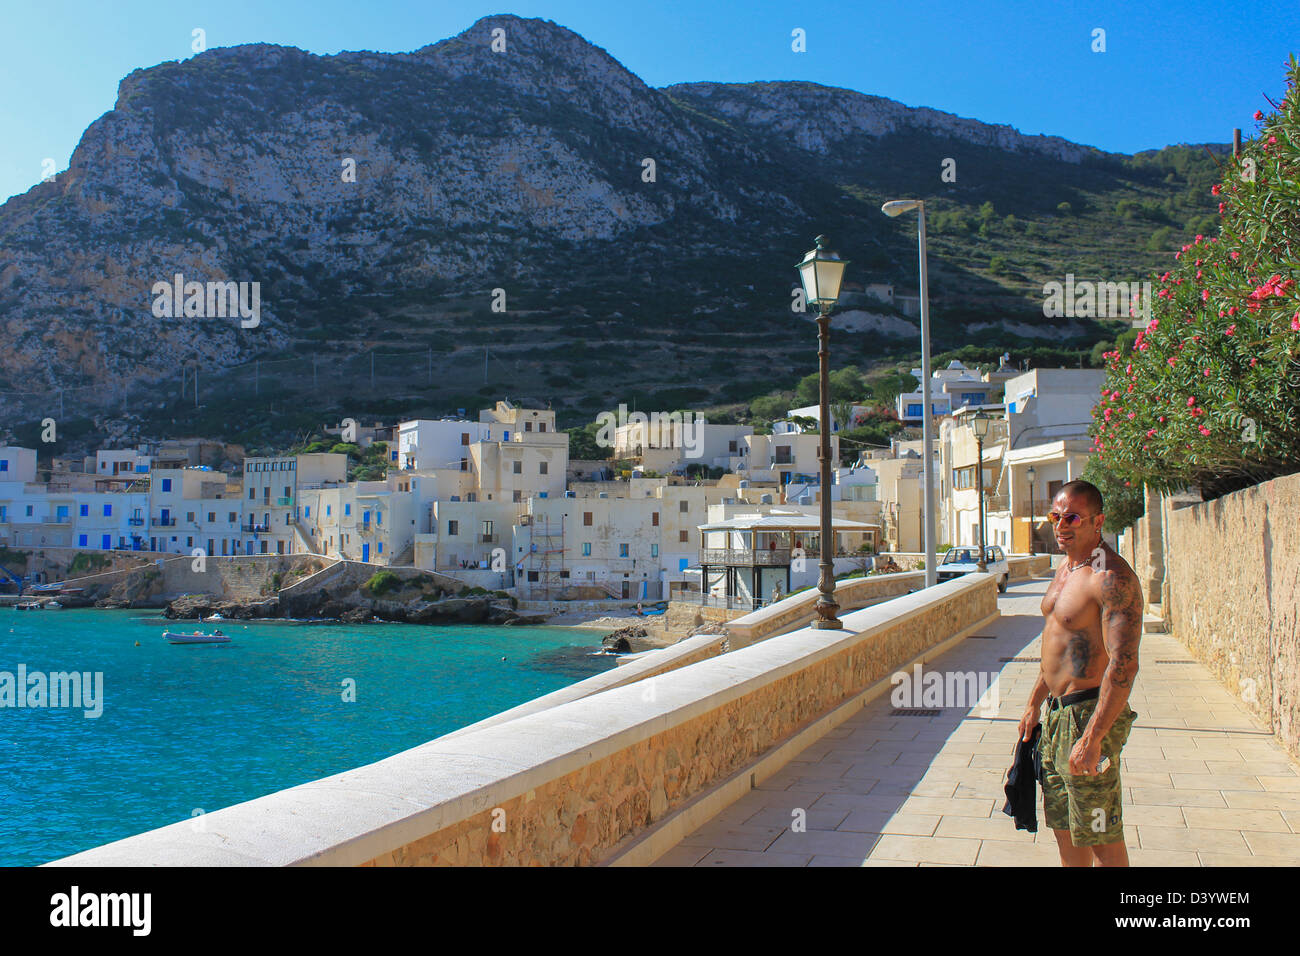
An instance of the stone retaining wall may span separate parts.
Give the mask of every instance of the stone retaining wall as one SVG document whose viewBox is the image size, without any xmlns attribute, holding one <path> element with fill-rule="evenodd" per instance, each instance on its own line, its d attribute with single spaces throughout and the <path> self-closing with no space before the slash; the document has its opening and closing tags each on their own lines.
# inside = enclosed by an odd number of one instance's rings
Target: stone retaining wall
<svg viewBox="0 0 1300 956">
<path fill-rule="evenodd" d="M 1164 616 L 1174 636 L 1263 722 L 1294 757 L 1300 755 L 1300 473 L 1280 478 L 1212 500 L 1173 510 L 1165 500 L 1160 513 L 1164 528 Z"/>
</svg>

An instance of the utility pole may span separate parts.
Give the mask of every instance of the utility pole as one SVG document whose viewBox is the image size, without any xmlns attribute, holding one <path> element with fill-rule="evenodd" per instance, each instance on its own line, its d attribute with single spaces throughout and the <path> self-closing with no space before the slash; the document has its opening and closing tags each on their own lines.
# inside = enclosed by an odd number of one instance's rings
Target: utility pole
<svg viewBox="0 0 1300 956">
<path fill-rule="evenodd" d="M 370 365 L 371 389 L 373 394 L 375 387 L 375 369 L 374 365 L 375 355 L 373 349 L 370 355 L 371 361 Z"/>
<path fill-rule="evenodd" d="M 199 408 L 199 367 L 196 363 L 194 386 L 195 392 L 195 408 Z"/>
</svg>

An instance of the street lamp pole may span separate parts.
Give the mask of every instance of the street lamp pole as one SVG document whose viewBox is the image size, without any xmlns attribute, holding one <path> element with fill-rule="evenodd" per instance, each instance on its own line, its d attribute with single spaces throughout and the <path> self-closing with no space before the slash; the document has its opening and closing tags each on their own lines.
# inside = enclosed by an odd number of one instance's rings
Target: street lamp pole
<svg viewBox="0 0 1300 956">
<path fill-rule="evenodd" d="M 933 449 L 933 426 L 932 421 L 929 316 L 926 227 L 924 202 L 920 200 L 896 200 L 883 203 L 881 210 L 892 218 L 916 208 L 918 212 L 918 226 L 922 369 L 922 408 L 924 508 L 925 587 L 937 585 L 934 468 L 932 457 Z"/>
<path fill-rule="evenodd" d="M 1031 556 L 1036 554 L 1034 507 L 1034 480 L 1036 476 L 1036 472 L 1032 464 L 1027 470 L 1027 476 L 1029 484 L 1029 534 L 1030 552 Z"/>
<path fill-rule="evenodd" d="M 977 480 L 977 494 L 979 545 L 979 559 L 977 563 L 977 570 L 982 573 L 987 572 L 984 506 L 983 457 L 983 443 L 988 434 L 991 420 L 982 408 L 974 414 L 972 424 L 977 441 L 977 460 L 976 464 Z"/>
<path fill-rule="evenodd" d="M 820 500 L 820 560 L 819 597 L 814 607 L 817 615 L 811 627 L 822 629 L 839 629 L 844 626 L 837 616 L 839 607 L 832 596 L 835 588 L 831 487 L 831 428 L 829 408 L 829 335 L 830 313 L 838 297 L 844 269 L 848 263 L 836 254 L 825 249 L 826 236 L 816 236 L 814 249 L 809 251 L 797 266 L 807 302 L 817 308 L 819 375 L 819 447 L 821 495 Z"/>
</svg>

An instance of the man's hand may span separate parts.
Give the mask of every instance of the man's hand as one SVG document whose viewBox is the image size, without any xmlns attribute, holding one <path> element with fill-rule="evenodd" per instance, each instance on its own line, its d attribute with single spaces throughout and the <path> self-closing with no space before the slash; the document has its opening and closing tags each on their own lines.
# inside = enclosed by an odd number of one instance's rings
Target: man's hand
<svg viewBox="0 0 1300 956">
<path fill-rule="evenodd" d="M 1092 738 L 1085 735 L 1078 740 L 1071 751 L 1069 759 L 1069 772 L 1073 775 L 1095 775 L 1101 756 L 1101 740 Z"/>
<path fill-rule="evenodd" d="M 1035 707 L 1026 709 L 1019 724 L 1020 740 L 1027 743 L 1031 738 L 1034 729 L 1040 722 L 1040 715 L 1039 708 Z"/>
</svg>

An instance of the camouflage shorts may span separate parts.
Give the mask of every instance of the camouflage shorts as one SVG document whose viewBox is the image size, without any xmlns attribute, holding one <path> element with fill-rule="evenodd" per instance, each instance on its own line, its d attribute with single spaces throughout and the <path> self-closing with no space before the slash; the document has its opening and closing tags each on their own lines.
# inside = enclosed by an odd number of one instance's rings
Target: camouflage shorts
<svg viewBox="0 0 1300 956">
<path fill-rule="evenodd" d="M 1103 773 L 1095 775 L 1073 775 L 1069 773 L 1069 756 L 1097 707 L 1098 699 L 1093 699 L 1046 712 L 1040 741 L 1045 824 L 1053 830 L 1068 830 L 1074 846 L 1094 846 L 1115 842 L 1123 838 L 1120 771 L 1120 754 L 1137 714 L 1126 706 L 1116 719 L 1102 741 L 1101 754 L 1110 757 L 1110 764 Z"/>
</svg>

